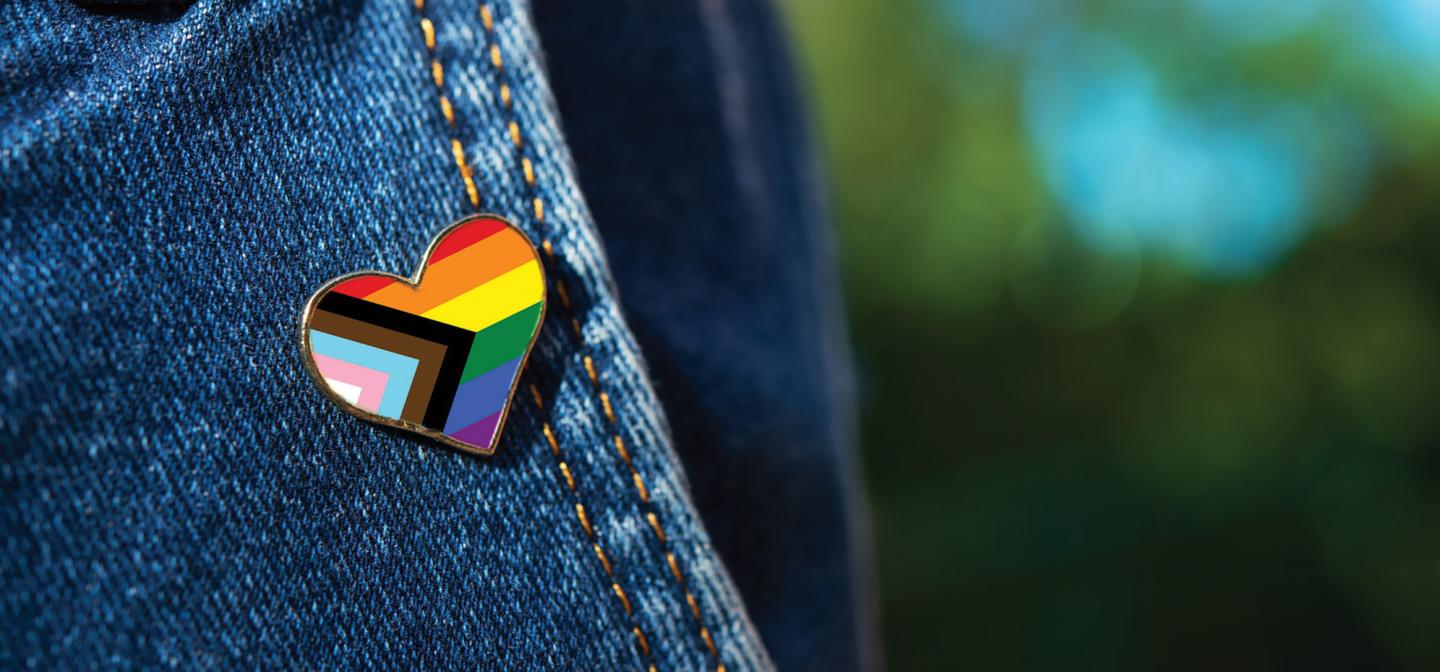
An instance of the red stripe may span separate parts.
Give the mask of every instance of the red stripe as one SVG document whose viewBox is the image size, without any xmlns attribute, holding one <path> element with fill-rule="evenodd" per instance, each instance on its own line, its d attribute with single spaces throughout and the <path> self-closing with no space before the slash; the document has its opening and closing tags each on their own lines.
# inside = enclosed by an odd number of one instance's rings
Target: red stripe
<svg viewBox="0 0 1440 672">
<path fill-rule="evenodd" d="M 367 275 L 350 279 L 335 286 L 332 291 L 357 298 L 363 298 L 395 282 L 393 278 L 375 275 Z"/>
<path fill-rule="evenodd" d="M 506 224 L 502 220 L 491 218 L 484 218 L 471 221 L 454 230 L 441 241 L 429 258 L 427 265 L 432 265 L 442 259 L 468 247 L 506 228 Z"/>
</svg>

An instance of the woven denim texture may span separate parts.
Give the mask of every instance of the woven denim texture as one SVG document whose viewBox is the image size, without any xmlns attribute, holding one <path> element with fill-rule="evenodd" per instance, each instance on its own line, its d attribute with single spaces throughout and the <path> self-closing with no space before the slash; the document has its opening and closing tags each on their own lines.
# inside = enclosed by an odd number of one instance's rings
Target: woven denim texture
<svg viewBox="0 0 1440 672">
<path fill-rule="evenodd" d="M 523 2 L 493 2 L 494 30 L 486 30 L 474 1 L 432 0 L 426 6 L 456 123 L 443 118 L 418 10 L 411 2 L 200 2 L 182 8 L 100 8 L 29 0 L 0 6 L 0 253 L 3 257 L 0 404 L 4 595 L 0 595 L 0 667 L 328 667 L 542 669 L 766 669 L 771 664 L 699 519 L 634 339 L 620 313 L 605 257 L 576 184 Z M 299 311 L 311 292 L 332 277 L 361 269 L 412 272 L 433 233 L 472 209 L 452 152 L 450 138 L 461 141 L 485 210 L 508 217 L 535 239 L 551 241 L 559 261 L 547 271 L 568 284 L 573 311 L 554 297 L 522 387 L 540 391 L 543 409 L 521 394 L 496 457 L 480 460 L 357 421 L 326 401 L 303 372 L 297 351 Z M 526 185 L 499 98 L 499 82 L 507 81 L 537 185 Z M 588 354 L 618 419 L 610 424 L 584 361 Z M 613 442 L 619 433 L 650 498 L 646 502 Z M 590 539 L 575 513 L 582 502 L 596 535 Z M 504 53 L 503 76 L 490 63 L 491 43 Z M 541 424 L 550 424 L 562 455 L 554 456 Z M 702 622 L 719 651 L 712 655 L 698 630 Z M 676 580 L 665 553 L 673 552 L 685 582 Z M 698 600 L 699 623 L 685 602 L 686 589 Z M 557 464 L 563 459 L 576 483 L 572 492 Z M 664 525 L 665 542 L 651 529 L 647 513 Z M 532 211 L 537 196 L 545 203 L 543 223 Z"/>
<path fill-rule="evenodd" d="M 801 104 L 778 18 L 765 0 L 618 3 L 587 0 L 536 0 L 534 10 L 559 107 L 580 180 L 608 253 L 626 313 L 649 363 L 656 390 L 672 422 L 676 447 L 691 478 L 693 496 L 774 662 L 782 669 L 851 670 L 878 667 L 868 542 L 855 464 L 853 387 L 830 230 Z"/>
</svg>

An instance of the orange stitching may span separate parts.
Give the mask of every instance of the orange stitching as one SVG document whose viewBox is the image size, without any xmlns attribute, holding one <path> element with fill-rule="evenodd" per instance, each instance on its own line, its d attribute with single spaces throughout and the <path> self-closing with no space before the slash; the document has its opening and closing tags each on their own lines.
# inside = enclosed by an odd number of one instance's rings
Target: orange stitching
<svg viewBox="0 0 1440 672">
<path fill-rule="evenodd" d="M 542 429 L 554 455 L 559 456 L 560 450 L 558 443 L 548 424 L 544 422 Z M 539 400 L 539 396 L 538 391 L 533 393 L 536 399 L 536 404 L 543 412 L 543 405 Z"/>
<path fill-rule="evenodd" d="M 443 94 L 440 98 L 440 102 L 442 113 L 448 123 L 452 125 L 454 124 L 454 115 L 452 106 L 448 99 Z"/>
<path fill-rule="evenodd" d="M 648 492 L 644 484 L 643 480 L 638 472 L 632 472 L 632 479 L 635 487 L 642 501 L 649 503 L 650 499 Z M 654 516 L 653 512 L 646 515 L 649 516 Z"/>
<path fill-rule="evenodd" d="M 649 643 L 635 620 L 631 603 L 620 584 L 609 559 L 599 542 L 584 505 L 580 500 L 575 477 L 562 457 L 560 445 L 548 422 L 542 421 L 542 430 L 566 485 L 575 499 L 574 508 L 576 516 L 611 584 L 612 589 L 632 623 L 632 633 L 647 662 L 647 672 L 656 672 L 656 666 L 649 661 L 651 652 Z M 415 7 L 420 16 L 420 27 L 430 60 L 431 76 L 439 95 L 439 105 L 442 115 L 451 129 L 455 129 L 455 116 L 453 107 L 444 90 L 444 69 L 435 54 L 436 34 L 434 24 L 425 14 L 425 0 L 414 0 Z M 465 185 L 468 199 L 473 207 L 479 208 L 479 193 L 473 178 L 473 171 L 466 161 L 463 146 L 458 137 L 450 137 L 452 154 Z M 543 412 L 545 404 L 538 389 L 533 383 L 528 386 L 536 408 Z M 520 145 L 519 128 L 512 122 L 510 131 L 516 145 Z M 487 6 L 483 12 L 486 29 L 494 27 Z M 498 67 L 500 63 L 498 50 L 492 50 L 492 59 Z M 509 103 L 509 90 L 502 85 L 502 97 Z M 536 214 L 541 212 L 539 202 L 536 198 Z"/>
<path fill-rule="evenodd" d="M 614 437 L 614 444 L 619 454 L 628 467 L 632 465 L 631 458 L 628 451 L 625 446 L 624 441 L 617 433 Z"/>
<path fill-rule="evenodd" d="M 593 358 L 583 350 L 588 347 L 577 319 L 572 315 L 569 320 L 584 353 L 584 364 L 610 423 L 616 449 L 630 472 L 635 490 L 644 505 L 653 508 L 644 515 L 666 554 L 668 563 L 698 626 L 698 633 L 711 657 L 716 659 L 716 672 L 725 672 L 725 666 L 719 659 L 718 649 L 705 623 L 697 600 L 680 572 L 678 562 L 668 546 L 668 538 L 661 525 L 641 476 L 632 461 L 618 430 L 618 422 L 608 396 L 602 388 Z M 522 136 L 517 122 L 513 118 L 507 126 L 520 159 L 522 175 L 527 185 L 533 188 L 536 183 L 534 164 L 523 152 Z M 504 61 L 498 41 L 492 41 L 488 49 L 491 63 L 498 77 L 504 77 Z M 494 39 L 494 16 L 488 4 L 482 1 L 479 11 L 486 34 Z M 554 286 L 566 310 L 570 310 L 570 299 L 563 280 L 557 274 Z M 511 91 L 503 81 L 499 87 L 500 98 L 505 110 L 513 114 Z M 532 203 L 537 224 L 544 224 L 544 205 L 538 194 L 533 197 Z M 544 238 L 541 246 L 553 264 L 558 263 L 551 242 Z M 635 633 L 648 655 L 649 647 L 637 626 Z M 629 603 L 617 583 L 614 588 L 629 610 Z"/>
<path fill-rule="evenodd" d="M 594 537 L 594 530 L 585 511 L 583 503 L 575 502 L 575 508 L 577 516 L 588 537 Z"/>
<path fill-rule="evenodd" d="M 558 294 L 561 299 L 563 305 L 567 310 L 570 309 L 571 304 L 568 292 L 564 290 L 563 285 L 557 286 Z"/>
<path fill-rule="evenodd" d="M 673 574 L 677 581 L 684 581 L 682 574 L 677 561 L 673 553 L 667 552 L 666 555 L 668 563 Z"/>
<path fill-rule="evenodd" d="M 648 656 L 650 649 L 648 641 L 638 627 L 633 630 L 633 632 L 639 644 Z M 652 665 L 651 669 L 654 669 Z"/>
<path fill-rule="evenodd" d="M 591 544 L 593 550 L 611 584 L 611 590 L 632 622 L 632 633 L 646 661 L 648 672 L 656 672 L 655 664 L 649 662 L 650 650 L 648 642 L 635 620 L 632 605 L 626 593 L 619 583 L 619 579 L 607 554 L 601 545 L 585 507 L 579 500 L 579 494 L 576 479 L 568 464 L 562 458 L 562 451 L 554 432 L 548 422 L 542 420 L 542 432 L 546 439 L 567 487 L 575 499 L 574 508 L 577 519 Z M 543 397 L 538 389 L 533 383 L 529 383 L 528 387 L 537 410 L 544 411 Z"/>
<path fill-rule="evenodd" d="M 425 14 L 425 0 L 415 0 L 414 5 L 420 16 L 420 27 L 430 62 L 430 73 L 437 90 L 440 110 L 448 125 L 453 131 L 455 127 L 455 117 L 453 107 L 445 92 L 444 83 L 444 70 L 435 53 L 436 41 L 436 31 L 433 23 Z M 468 199 L 472 206 L 478 208 L 480 203 L 479 192 L 473 178 L 473 172 L 466 161 L 463 148 L 458 138 L 452 135 L 451 140 L 452 154 L 463 181 Z"/>
<path fill-rule="evenodd" d="M 612 589 L 625 608 L 627 615 L 632 613 L 632 607 L 630 601 L 621 587 L 618 583 L 612 583 Z"/>
<path fill-rule="evenodd" d="M 598 558 L 605 569 L 608 575 L 611 571 L 611 565 L 608 559 L 608 557 L 603 550 L 604 549 L 597 544 L 593 544 L 593 548 Z"/>
<path fill-rule="evenodd" d="M 605 414 L 613 424 L 615 422 L 616 416 L 609 398 L 608 394 L 601 390 L 600 397 Z"/>
</svg>

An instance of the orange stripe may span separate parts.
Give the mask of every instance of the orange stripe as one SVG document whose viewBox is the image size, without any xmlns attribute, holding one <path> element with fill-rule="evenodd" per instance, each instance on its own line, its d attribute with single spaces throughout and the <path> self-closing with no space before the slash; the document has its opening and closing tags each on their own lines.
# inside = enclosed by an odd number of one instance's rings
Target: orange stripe
<svg viewBox="0 0 1440 672">
<path fill-rule="evenodd" d="M 366 296 L 364 300 L 414 314 L 421 314 L 528 262 L 537 260 L 534 251 L 522 236 L 508 228 L 448 256 L 427 268 L 422 279 L 422 290 L 398 282 Z"/>
<path fill-rule="evenodd" d="M 427 265 L 433 265 L 438 263 L 443 259 L 509 227 L 503 220 L 487 218 L 472 221 L 455 229 L 438 244 L 427 261 Z"/>
</svg>

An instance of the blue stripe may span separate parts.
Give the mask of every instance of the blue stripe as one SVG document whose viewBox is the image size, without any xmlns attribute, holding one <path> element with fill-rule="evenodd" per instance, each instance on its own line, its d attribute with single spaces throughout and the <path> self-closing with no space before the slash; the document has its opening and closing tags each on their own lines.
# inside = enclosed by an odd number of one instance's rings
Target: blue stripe
<svg viewBox="0 0 1440 672">
<path fill-rule="evenodd" d="M 520 357 L 499 365 L 493 369 L 461 384 L 457 390 L 446 421 L 444 432 L 450 434 L 501 410 L 506 400 L 520 364 Z"/>
<path fill-rule="evenodd" d="M 389 377 L 376 415 L 390 418 L 400 418 L 419 360 L 386 350 L 317 330 L 310 330 L 311 349 L 317 353 L 386 373 Z"/>
</svg>

